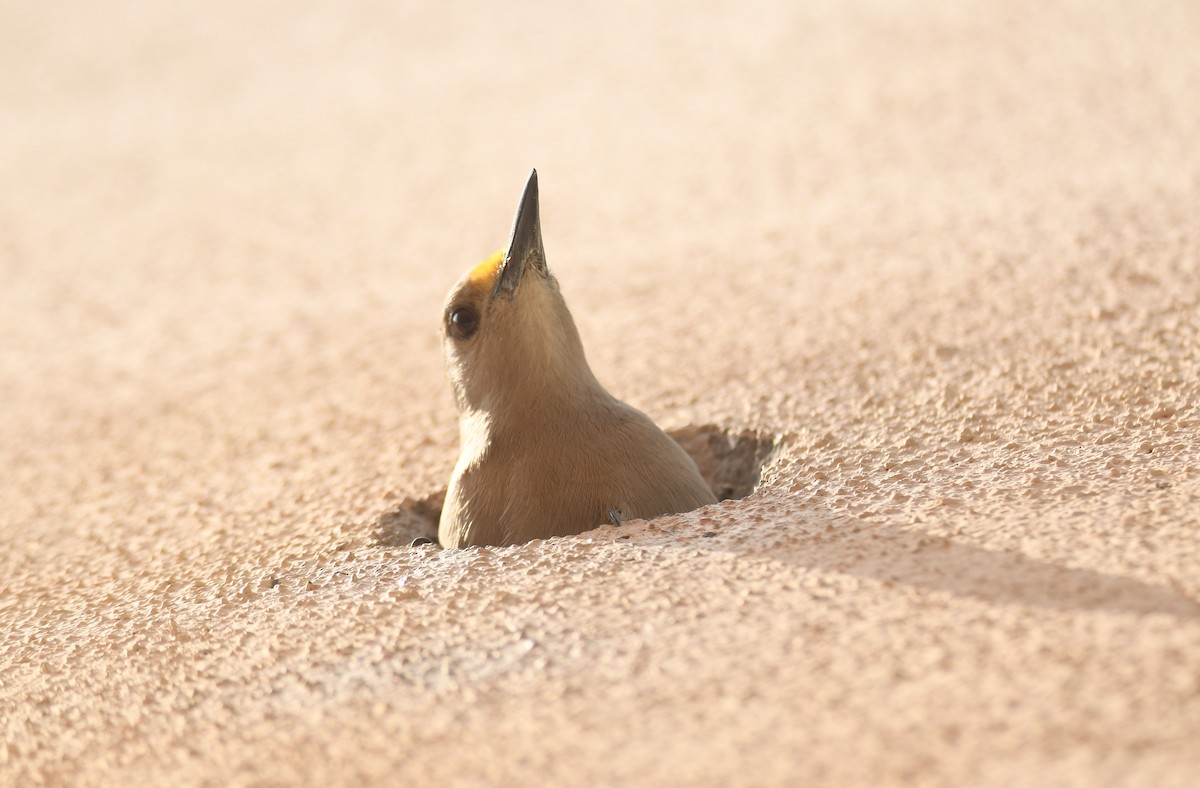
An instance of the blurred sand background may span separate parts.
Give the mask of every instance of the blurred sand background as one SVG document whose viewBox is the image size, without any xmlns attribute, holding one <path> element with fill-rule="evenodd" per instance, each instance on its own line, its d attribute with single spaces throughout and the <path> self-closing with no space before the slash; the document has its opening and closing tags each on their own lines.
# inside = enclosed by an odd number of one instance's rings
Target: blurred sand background
<svg viewBox="0 0 1200 788">
<path fill-rule="evenodd" d="M 911 2 L 577 3 L 7 2 L 0 13 L 0 784 L 748 784 L 1197 785 L 1200 773 L 1200 8 L 1196 2 Z M 671 430 L 749 441 L 739 484 L 767 457 L 757 492 L 701 511 L 512 548 L 448 551 L 404 546 L 444 489 L 456 452 L 455 416 L 438 349 L 441 299 L 461 272 L 503 244 L 529 167 L 541 175 L 545 245 L 601 381 Z"/>
</svg>

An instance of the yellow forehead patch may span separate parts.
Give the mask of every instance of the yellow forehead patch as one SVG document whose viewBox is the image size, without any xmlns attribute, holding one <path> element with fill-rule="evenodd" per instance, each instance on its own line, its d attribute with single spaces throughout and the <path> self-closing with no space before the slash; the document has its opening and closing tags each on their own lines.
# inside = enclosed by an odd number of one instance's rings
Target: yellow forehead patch
<svg viewBox="0 0 1200 788">
<path fill-rule="evenodd" d="M 499 250 L 473 268 L 469 273 L 468 277 L 472 284 L 491 288 L 494 284 L 496 276 L 504 257 L 504 250 Z"/>
</svg>

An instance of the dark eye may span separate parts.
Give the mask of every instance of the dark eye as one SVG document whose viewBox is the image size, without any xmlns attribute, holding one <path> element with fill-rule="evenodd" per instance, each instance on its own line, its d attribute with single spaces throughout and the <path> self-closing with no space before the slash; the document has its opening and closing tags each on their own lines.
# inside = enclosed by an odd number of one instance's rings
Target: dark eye
<svg viewBox="0 0 1200 788">
<path fill-rule="evenodd" d="M 454 307 L 449 316 L 448 323 L 448 330 L 451 335 L 460 340 L 469 338 L 477 329 L 479 322 L 479 315 L 473 308 L 466 306 Z"/>
</svg>

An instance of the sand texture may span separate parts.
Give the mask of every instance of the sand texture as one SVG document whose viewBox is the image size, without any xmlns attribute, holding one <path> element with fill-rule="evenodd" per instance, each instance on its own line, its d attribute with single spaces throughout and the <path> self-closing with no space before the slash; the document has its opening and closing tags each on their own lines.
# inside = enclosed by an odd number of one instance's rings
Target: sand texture
<svg viewBox="0 0 1200 788">
<path fill-rule="evenodd" d="M 23 2 L 0 8 L 0 784 L 803 785 L 1200 785 L 1200 4 L 1193 2 L 967 2 L 523 3 Z M 724 495 L 753 494 L 693 512 L 509 548 L 450 551 L 406 545 L 432 526 L 457 452 L 456 416 L 439 354 L 441 299 L 462 272 L 502 245 L 531 166 L 540 172 L 544 242 L 599 379 L 686 444 Z"/>
</svg>

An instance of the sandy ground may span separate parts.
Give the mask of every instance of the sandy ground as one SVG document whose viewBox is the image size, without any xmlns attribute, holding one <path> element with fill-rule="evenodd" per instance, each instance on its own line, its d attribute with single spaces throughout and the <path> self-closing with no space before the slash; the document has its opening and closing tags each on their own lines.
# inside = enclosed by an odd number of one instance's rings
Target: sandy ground
<svg viewBox="0 0 1200 788">
<path fill-rule="evenodd" d="M 1195 2 L 709 3 L 447 4 L 437 12 L 388 3 L 2 3 L 0 12 L 0 784 L 751 784 L 1196 785 L 1200 777 L 1200 8 Z M 503 243 L 529 166 L 541 173 L 545 244 L 601 381 L 670 429 L 709 445 L 724 485 L 762 483 L 752 495 L 687 514 L 512 548 L 448 551 L 404 546 L 436 508 L 456 454 L 455 416 L 439 353 L 439 304 L 460 273 Z"/>
</svg>

